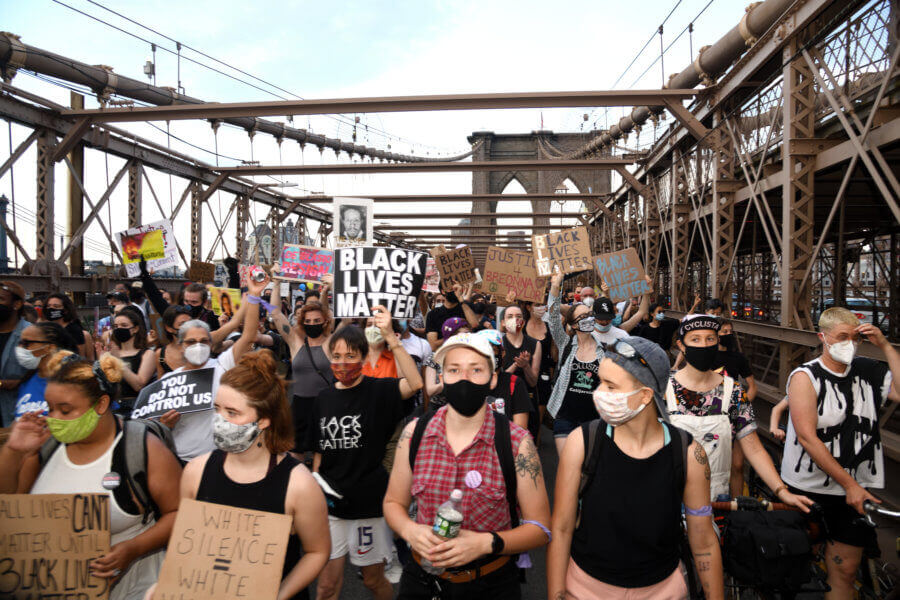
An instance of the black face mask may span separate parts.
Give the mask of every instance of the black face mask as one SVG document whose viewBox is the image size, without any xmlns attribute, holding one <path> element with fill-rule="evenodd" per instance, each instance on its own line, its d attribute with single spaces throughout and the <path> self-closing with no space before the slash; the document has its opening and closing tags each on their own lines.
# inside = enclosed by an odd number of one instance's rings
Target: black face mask
<svg viewBox="0 0 900 600">
<path fill-rule="evenodd" d="M 304 324 L 303 327 L 305 331 L 307 336 L 311 338 L 318 338 L 323 334 L 324 330 L 324 324 L 318 323 L 320 324 Z"/>
<path fill-rule="evenodd" d="M 0 304 L 0 321 L 5 321 L 9 319 L 13 314 L 14 310 L 10 305 Z"/>
<path fill-rule="evenodd" d="M 457 295 L 453 292 L 452 291 L 445 294 L 445 303 L 456 304 L 459 302 Z"/>
<path fill-rule="evenodd" d="M 46 312 L 48 321 L 55 321 L 63 319 L 63 309 L 48 309 Z"/>
<path fill-rule="evenodd" d="M 471 304 L 471 307 L 474 313 L 479 314 L 484 314 L 485 310 L 485 306 L 483 302 L 476 302 Z"/>
<path fill-rule="evenodd" d="M 461 380 L 451 384 L 445 383 L 443 389 L 449 405 L 457 412 L 463 416 L 468 417 L 472 416 L 477 413 L 480 408 L 485 405 L 486 398 L 491 389 L 490 384 L 477 384 L 467 380 Z"/>
<path fill-rule="evenodd" d="M 728 350 L 734 350 L 736 346 L 735 336 L 732 334 L 719 335 L 719 343 Z"/>
<path fill-rule="evenodd" d="M 132 333 L 130 328 L 124 327 L 118 327 L 113 329 L 112 334 L 113 338 L 120 344 L 124 343 L 132 338 Z"/>
<path fill-rule="evenodd" d="M 712 369 L 716 359 L 718 351 L 717 345 L 710 345 L 712 346 L 700 347 L 685 346 L 685 359 L 691 366 L 700 371 L 708 371 Z"/>
<path fill-rule="evenodd" d="M 202 305 L 193 306 L 186 303 L 186 307 L 190 312 L 191 319 L 195 319 L 199 317 L 203 309 Z"/>
</svg>

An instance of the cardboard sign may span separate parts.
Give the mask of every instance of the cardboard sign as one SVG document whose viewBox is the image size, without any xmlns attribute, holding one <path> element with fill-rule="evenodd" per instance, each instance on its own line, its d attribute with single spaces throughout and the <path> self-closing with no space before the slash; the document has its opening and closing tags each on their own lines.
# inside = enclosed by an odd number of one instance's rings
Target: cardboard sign
<svg viewBox="0 0 900 600">
<path fill-rule="evenodd" d="M 435 254 L 434 258 L 440 275 L 440 285 L 442 290 L 446 292 L 452 290 L 454 284 L 464 284 L 476 281 L 475 264 L 471 251 L 467 245 L 462 247 Z"/>
<path fill-rule="evenodd" d="M 196 282 L 207 283 L 213 283 L 215 280 L 216 264 L 193 260 L 191 260 L 189 275 L 189 279 Z"/>
<path fill-rule="evenodd" d="M 371 308 L 379 304 L 384 305 L 394 318 L 402 319 L 415 317 L 416 302 L 424 281 L 428 254 L 421 252 L 396 248 L 375 247 L 335 248 L 334 313 L 335 318 L 346 318 L 367 317 L 372 315 Z"/>
<path fill-rule="evenodd" d="M 532 236 L 532 246 L 538 276 L 550 276 L 555 272 L 557 267 L 562 273 L 572 273 L 592 269 L 592 258 L 589 244 L 587 227 L 582 226 L 556 232 Z"/>
<path fill-rule="evenodd" d="M 108 553 L 110 548 L 110 512 L 109 495 L 101 494 L 0 494 L 0 598 L 69 598 L 83 600 L 103 600 L 108 598 L 110 580 L 92 575 L 89 569 L 90 562 Z"/>
<path fill-rule="evenodd" d="M 626 300 L 650 292 L 650 287 L 645 278 L 645 272 L 636 250 L 632 247 L 621 251 L 600 255 L 594 258 L 594 262 L 597 272 L 609 287 L 610 299 L 616 302 Z"/>
<path fill-rule="evenodd" d="M 281 275 L 277 278 L 293 281 L 299 281 L 317 283 L 321 281 L 322 276 L 333 272 L 334 258 L 334 252 L 328 249 L 292 244 L 284 244 L 281 255 Z"/>
<path fill-rule="evenodd" d="M 252 510 L 186 499 L 181 500 L 154 596 L 155 600 L 248 599 L 274 599 L 278 595 L 289 534 L 292 529 L 292 518 L 287 515 Z"/>
<path fill-rule="evenodd" d="M 143 388 L 136 399 L 132 411 L 131 418 L 158 418 L 172 409 L 182 414 L 207 410 L 213 408 L 213 397 L 212 392 L 215 368 L 206 368 L 171 374 Z"/>
<path fill-rule="evenodd" d="M 429 293 L 440 293 L 440 274 L 436 266 L 435 259 L 432 257 L 427 258 L 425 278 L 422 290 Z"/>
<path fill-rule="evenodd" d="M 211 286 L 207 288 L 210 295 L 211 306 L 214 313 L 218 316 L 225 314 L 231 318 L 241 305 L 242 294 L 240 290 L 231 288 L 224 288 Z"/>
<path fill-rule="evenodd" d="M 535 268 L 533 255 L 531 253 L 490 246 L 487 251 L 485 266 L 484 281 L 482 288 L 485 293 L 493 294 L 499 302 L 504 302 L 507 295 L 510 291 L 515 292 L 517 300 L 528 301 L 543 305 L 546 293 L 546 278 L 539 277 Z"/>
<path fill-rule="evenodd" d="M 138 277 L 140 273 L 139 263 L 142 257 L 146 260 L 148 270 L 152 271 L 177 266 L 177 250 L 172 226 L 169 220 L 163 220 L 123 231 L 115 234 L 122 251 L 122 257 L 128 277 Z"/>
<path fill-rule="evenodd" d="M 335 236 L 334 241 L 334 247 L 366 246 L 374 243 L 373 227 L 374 215 L 374 203 L 372 199 L 335 197 L 333 203 L 333 219 Z"/>
</svg>

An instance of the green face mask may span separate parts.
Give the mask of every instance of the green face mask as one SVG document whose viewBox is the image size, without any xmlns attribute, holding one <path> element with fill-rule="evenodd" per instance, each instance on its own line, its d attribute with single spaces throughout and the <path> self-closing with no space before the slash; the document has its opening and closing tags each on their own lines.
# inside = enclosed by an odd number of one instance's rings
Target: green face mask
<svg viewBox="0 0 900 600">
<path fill-rule="evenodd" d="M 99 421 L 100 417 L 92 405 L 85 413 L 78 417 L 73 419 L 59 419 L 50 417 L 46 417 L 47 426 L 52 436 L 61 443 L 67 444 L 79 442 L 89 436 L 95 429 Z"/>
</svg>

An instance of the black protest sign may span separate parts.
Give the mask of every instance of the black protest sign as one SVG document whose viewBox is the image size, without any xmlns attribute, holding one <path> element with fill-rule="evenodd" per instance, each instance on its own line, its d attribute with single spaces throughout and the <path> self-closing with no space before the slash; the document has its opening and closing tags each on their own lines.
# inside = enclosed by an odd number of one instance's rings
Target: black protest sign
<svg viewBox="0 0 900 600">
<path fill-rule="evenodd" d="M 292 528 L 292 520 L 290 516 L 198 501 L 184 498 L 180 504 L 154 595 L 156 600 L 244 599 L 275 599 L 278 594 L 289 534 Z"/>
<path fill-rule="evenodd" d="M 594 258 L 594 262 L 597 272 L 609 288 L 609 298 L 615 302 L 627 300 L 633 297 L 642 295 L 650 291 L 650 286 L 646 280 L 643 266 L 635 248 L 628 248 L 624 250 L 600 255 Z"/>
<path fill-rule="evenodd" d="M 89 566 L 92 561 L 109 553 L 110 545 L 110 516 L 109 495 L 105 494 L 0 494 L 0 598 L 68 598 L 82 600 L 103 600 L 108 598 L 110 580 L 92 575 Z"/>
<path fill-rule="evenodd" d="M 383 247 L 353 247 L 334 249 L 334 317 L 339 318 L 371 317 L 373 307 L 382 304 L 395 319 L 414 318 L 417 298 L 423 285 L 428 257 L 427 253 L 404 249 Z"/>
<path fill-rule="evenodd" d="M 171 374 L 156 382 L 142 389 L 136 400 L 132 411 L 131 419 L 160 417 L 171 410 L 175 410 L 182 414 L 211 409 L 213 405 L 212 391 L 215 368 L 207 368 Z"/>
</svg>

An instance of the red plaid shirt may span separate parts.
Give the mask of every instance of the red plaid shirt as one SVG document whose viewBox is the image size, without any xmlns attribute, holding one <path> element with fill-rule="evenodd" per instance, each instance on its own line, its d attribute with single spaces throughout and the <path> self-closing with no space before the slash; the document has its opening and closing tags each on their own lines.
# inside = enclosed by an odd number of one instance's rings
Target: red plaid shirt
<svg viewBox="0 0 900 600">
<path fill-rule="evenodd" d="M 411 493 L 417 501 L 417 523 L 432 524 L 439 506 L 448 500 L 453 489 L 463 490 L 462 510 L 464 518 L 461 528 L 480 532 L 509 530 L 511 524 L 505 484 L 499 460 L 494 446 L 495 418 L 491 410 L 486 411 L 484 423 L 472 443 L 456 456 L 446 439 L 445 416 L 448 409 L 445 405 L 437 411 L 426 428 L 416 456 Z M 520 444 L 529 433 L 510 421 L 510 433 L 513 457 L 517 456 Z M 471 471 L 478 471 L 483 481 L 474 489 L 467 487 L 465 477 Z"/>
</svg>

